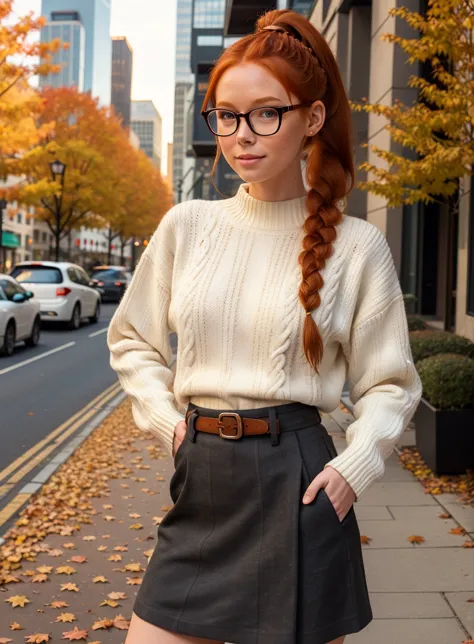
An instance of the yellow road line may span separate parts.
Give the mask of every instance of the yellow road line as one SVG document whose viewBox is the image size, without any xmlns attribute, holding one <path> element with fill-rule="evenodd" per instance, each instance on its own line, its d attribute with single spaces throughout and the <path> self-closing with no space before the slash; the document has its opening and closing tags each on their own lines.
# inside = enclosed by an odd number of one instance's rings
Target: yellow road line
<svg viewBox="0 0 474 644">
<path fill-rule="evenodd" d="M 0 498 L 3 498 L 10 490 L 12 486 L 12 484 L 6 484 L 4 485 L 0 485 Z"/>
<path fill-rule="evenodd" d="M 83 424 L 97 413 L 97 410 L 93 408 L 89 410 L 84 414 L 58 437 L 54 442 L 46 447 L 33 458 L 29 461 L 9 479 L 7 483 L 17 484 L 25 475 L 39 464 L 52 452 Z M 116 396 L 117 390 L 120 386 L 120 384 L 100 400 L 102 405 L 107 402 L 112 398 Z"/>
<path fill-rule="evenodd" d="M 14 461 L 0 472 L 0 481 L 3 481 L 9 474 L 13 472 L 45 445 L 57 436 L 92 407 L 96 407 L 109 392 L 120 387 L 119 383 L 114 383 L 79 411 L 40 441 L 34 445 L 25 453 Z"/>
<path fill-rule="evenodd" d="M 31 493 L 21 493 L 16 496 L 7 506 L 0 511 L 0 527 L 13 516 L 26 501 L 31 497 Z"/>
</svg>

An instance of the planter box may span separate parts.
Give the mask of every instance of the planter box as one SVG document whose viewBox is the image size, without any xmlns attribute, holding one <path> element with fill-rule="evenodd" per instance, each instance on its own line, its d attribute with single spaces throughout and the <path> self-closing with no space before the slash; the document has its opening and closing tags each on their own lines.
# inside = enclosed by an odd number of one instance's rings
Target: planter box
<svg viewBox="0 0 474 644">
<path fill-rule="evenodd" d="M 415 424 L 416 440 L 416 446 L 421 456 L 426 463 L 437 475 L 446 474 L 460 474 L 465 473 L 467 469 L 474 469 L 474 409 L 452 410 L 438 410 L 422 397 L 413 419 Z"/>
</svg>

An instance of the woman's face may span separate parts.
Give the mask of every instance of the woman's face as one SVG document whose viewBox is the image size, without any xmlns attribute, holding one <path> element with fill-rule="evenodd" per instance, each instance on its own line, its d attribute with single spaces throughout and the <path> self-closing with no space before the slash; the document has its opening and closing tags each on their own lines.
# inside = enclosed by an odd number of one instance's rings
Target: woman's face
<svg viewBox="0 0 474 644">
<path fill-rule="evenodd" d="M 284 113 L 279 131 L 271 136 L 259 136 L 251 130 L 245 119 L 241 118 L 238 130 L 232 135 L 218 137 L 219 144 L 226 161 L 244 182 L 253 183 L 265 182 L 292 171 L 300 172 L 300 164 L 301 154 L 306 137 L 315 135 L 324 123 L 325 110 L 321 101 L 317 101 L 308 107 Z M 298 98 L 292 94 L 288 95 L 287 91 L 279 81 L 266 69 L 253 63 L 244 63 L 230 68 L 224 72 L 218 83 L 216 90 L 216 108 L 226 108 L 238 113 L 245 113 L 256 107 L 267 106 L 284 106 L 300 104 Z M 256 113 L 255 122 L 257 131 L 269 131 L 275 121 L 274 111 L 263 111 Z M 223 132 L 232 120 L 232 116 L 220 111 L 221 123 L 218 128 Z"/>
</svg>

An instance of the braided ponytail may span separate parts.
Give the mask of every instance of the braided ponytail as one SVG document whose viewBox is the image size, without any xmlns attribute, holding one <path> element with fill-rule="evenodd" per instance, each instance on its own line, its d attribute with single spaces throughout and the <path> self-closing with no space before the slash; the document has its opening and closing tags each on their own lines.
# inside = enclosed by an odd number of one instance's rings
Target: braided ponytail
<svg viewBox="0 0 474 644">
<path fill-rule="evenodd" d="M 311 23 L 301 15 L 289 10 L 274 10 L 266 13 L 257 20 L 255 33 L 240 39 L 224 51 L 210 75 L 210 81 L 203 105 L 203 111 L 210 101 L 215 101 L 217 83 L 224 72 L 232 66 L 248 62 L 260 64 L 270 71 L 287 90 L 309 104 L 319 100 L 324 104 L 326 115 L 324 125 L 317 134 L 306 141 L 304 149 L 306 156 L 306 178 L 309 189 L 306 203 L 308 214 L 303 227 L 305 234 L 298 260 L 302 270 L 302 279 L 298 293 L 299 299 L 306 312 L 303 331 L 303 347 L 306 358 L 316 372 L 323 356 L 323 340 L 311 313 L 321 305 L 320 292 L 324 282 L 321 272 L 333 251 L 332 243 L 337 237 L 337 226 L 344 217 L 337 204 L 352 190 L 354 179 L 350 108 L 336 61 L 326 41 Z M 219 145 L 213 172 L 220 155 Z"/>
</svg>

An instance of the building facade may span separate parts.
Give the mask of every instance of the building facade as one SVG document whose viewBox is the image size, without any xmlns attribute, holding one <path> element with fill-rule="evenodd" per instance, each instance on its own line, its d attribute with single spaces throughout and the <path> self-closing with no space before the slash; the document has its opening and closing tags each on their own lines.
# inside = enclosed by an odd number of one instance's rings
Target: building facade
<svg viewBox="0 0 474 644">
<path fill-rule="evenodd" d="M 112 42 L 110 36 L 110 0 L 42 0 L 41 14 L 46 18 L 47 23 L 61 22 L 61 15 L 71 21 L 71 15 L 76 17 L 75 23 L 80 23 L 84 31 L 84 91 L 91 92 L 92 96 L 98 97 L 100 105 L 110 105 L 111 95 Z M 46 41 L 46 32 L 40 37 Z M 51 24 L 47 24 L 43 29 L 49 29 Z"/>
<path fill-rule="evenodd" d="M 112 67 L 111 90 L 111 103 L 115 109 L 115 113 L 122 119 L 122 126 L 129 129 L 131 120 L 131 96 L 133 61 L 133 50 L 125 37 L 112 37 Z"/>
<path fill-rule="evenodd" d="M 131 127 L 133 131 L 138 137 L 140 141 L 140 147 L 152 161 L 156 168 L 161 171 L 162 130 L 162 118 L 155 106 L 151 100 L 145 100 L 143 101 L 132 101 L 131 118 Z"/>
<path fill-rule="evenodd" d="M 39 77 L 39 87 L 49 86 L 54 87 L 70 87 L 75 86 L 80 92 L 84 92 L 85 72 L 85 29 L 81 22 L 79 13 L 74 11 L 51 12 L 51 21 L 46 23 L 41 30 L 41 42 L 46 43 L 59 38 L 63 43 L 68 44 L 67 50 L 61 47 L 54 55 L 52 61 L 53 65 L 61 65 L 61 72 Z"/>
</svg>

